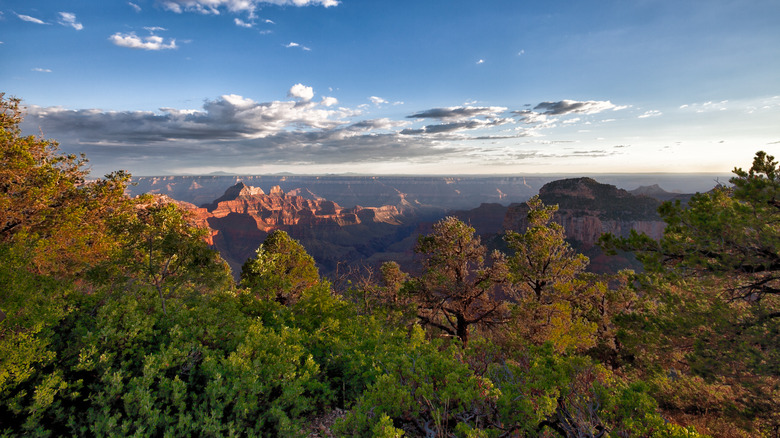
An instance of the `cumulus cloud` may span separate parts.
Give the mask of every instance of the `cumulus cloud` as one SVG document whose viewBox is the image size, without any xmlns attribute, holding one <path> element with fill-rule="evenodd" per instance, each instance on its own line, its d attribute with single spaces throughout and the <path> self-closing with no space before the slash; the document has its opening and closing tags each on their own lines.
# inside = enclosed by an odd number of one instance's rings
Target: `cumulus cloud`
<svg viewBox="0 0 780 438">
<path fill-rule="evenodd" d="M 288 92 L 288 96 L 297 99 L 307 102 L 311 100 L 314 96 L 314 92 L 312 87 L 306 86 L 300 83 L 294 85 L 290 88 Z"/>
<path fill-rule="evenodd" d="M 380 105 L 389 103 L 388 101 L 380 97 L 376 96 L 370 96 L 369 99 L 374 105 L 378 106 Z"/>
<path fill-rule="evenodd" d="M 302 105 L 294 101 L 278 101 L 259 103 L 239 95 L 229 94 L 214 100 L 207 100 L 200 110 L 163 108 L 158 112 L 129 111 L 123 112 L 93 110 L 68 110 L 56 107 L 48 108 L 31 107 L 29 114 L 51 130 L 73 134 L 87 141 L 133 142 L 160 142 L 192 139 L 207 140 L 226 140 L 238 138 L 262 138 L 278 133 L 292 127 L 303 129 L 333 129 L 348 123 L 345 119 L 357 113 L 341 109 L 336 110 L 322 109 L 315 104 Z"/>
<path fill-rule="evenodd" d="M 309 164 L 394 162 L 413 163 L 435 163 L 449 156 L 466 157 L 473 154 L 492 157 L 503 163 L 521 157 L 513 150 L 503 150 L 500 143 L 512 149 L 507 140 L 523 137 L 539 137 L 541 130 L 553 128 L 558 117 L 550 111 L 583 115 L 595 110 L 596 105 L 569 105 L 567 109 L 543 104 L 538 110 L 511 111 L 503 107 L 475 106 L 466 105 L 423 110 L 398 120 L 386 118 L 360 120 L 360 106 L 353 109 L 341 107 L 335 97 L 321 97 L 316 102 L 313 88 L 299 83 L 288 89 L 288 100 L 261 102 L 235 94 L 227 94 L 213 100 L 206 100 L 200 108 L 161 108 L 156 111 L 112 111 L 93 109 L 72 110 L 56 107 L 30 107 L 22 128 L 31 132 L 42 132 L 59 140 L 65 152 L 86 152 L 93 164 L 108 172 L 117 168 L 142 169 L 147 173 L 202 168 L 202 163 L 224 167 L 246 167 L 255 164 Z M 599 156 L 608 152 L 585 148 L 567 153 L 572 156 Z M 520 121 L 527 122 L 520 126 L 506 127 Z"/>
<path fill-rule="evenodd" d="M 60 18 L 58 23 L 64 26 L 71 27 L 77 30 L 83 30 L 83 26 L 82 23 L 76 21 L 76 16 L 74 13 L 66 12 L 59 12 Z"/>
<path fill-rule="evenodd" d="M 224 95 L 217 99 L 206 101 L 200 109 L 163 108 L 156 112 L 140 111 L 71 110 L 57 107 L 30 107 L 22 129 L 35 131 L 42 130 L 60 141 L 64 151 L 86 152 L 93 165 L 106 172 L 118 168 L 136 169 L 141 167 L 147 172 L 159 172 L 191 166 L 198 167 L 205 163 L 228 167 L 278 163 L 301 164 L 357 163 L 420 160 L 438 160 L 445 156 L 464 153 L 462 147 L 441 143 L 438 138 L 400 134 L 397 130 L 411 123 L 405 120 L 376 119 L 351 122 L 360 112 L 342 108 L 332 109 L 313 102 L 277 101 L 262 103 L 237 95 Z"/>
<path fill-rule="evenodd" d="M 533 109 L 543 114 L 554 115 L 560 115 L 576 113 L 581 114 L 595 114 L 607 110 L 616 108 L 616 106 L 609 101 L 585 101 L 563 100 L 555 102 L 543 102 L 536 105 Z"/>
<path fill-rule="evenodd" d="M 33 23 L 38 24 L 47 24 L 47 23 L 37 18 L 31 16 L 19 14 L 16 14 L 18 18 L 24 21 Z"/>
<path fill-rule="evenodd" d="M 485 63 L 484 59 L 480 59 L 475 63 L 479 65 L 480 64 L 481 64 Z"/>
<path fill-rule="evenodd" d="M 188 12 L 196 12 L 204 14 L 208 14 L 219 15 L 221 9 L 225 9 L 230 12 L 235 13 L 243 12 L 252 13 L 264 4 L 270 4 L 284 6 L 317 6 L 332 7 L 341 4 L 336 0 L 163 0 L 159 2 L 164 9 L 177 13 Z"/>
<path fill-rule="evenodd" d="M 235 18 L 234 21 L 235 24 L 240 27 L 251 28 L 255 25 L 254 24 L 250 22 L 246 22 L 238 18 Z"/>
<path fill-rule="evenodd" d="M 480 107 L 463 106 L 459 107 L 434 108 L 420 112 L 407 116 L 407 118 L 426 119 L 426 118 L 442 120 L 443 121 L 465 119 L 476 117 L 496 117 L 507 110 L 507 108 L 501 107 Z"/>
<path fill-rule="evenodd" d="M 322 100 L 321 104 L 324 106 L 328 107 L 333 106 L 338 104 L 338 99 L 337 99 L 333 97 L 323 97 Z"/>
<path fill-rule="evenodd" d="M 109 37 L 109 41 L 118 46 L 136 49 L 155 51 L 171 49 L 177 49 L 175 39 L 170 39 L 166 42 L 164 38 L 156 35 L 152 35 L 144 37 L 137 36 L 134 32 L 126 33 L 119 32 Z"/>
</svg>

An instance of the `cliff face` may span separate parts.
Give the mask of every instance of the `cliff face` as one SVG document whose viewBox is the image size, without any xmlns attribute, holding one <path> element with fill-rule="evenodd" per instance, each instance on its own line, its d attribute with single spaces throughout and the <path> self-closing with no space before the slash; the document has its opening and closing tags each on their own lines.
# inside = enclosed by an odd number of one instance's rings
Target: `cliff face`
<svg viewBox="0 0 780 438">
<path fill-rule="evenodd" d="M 275 230 L 282 230 L 299 240 L 326 271 L 340 261 L 350 261 L 363 256 L 367 256 L 396 241 L 399 230 L 403 230 L 405 217 L 396 206 L 343 208 L 335 202 L 319 198 L 298 196 L 301 190 L 296 190 L 293 194 L 284 192 L 279 186 L 273 186 L 267 194 L 261 189 L 240 182 L 226 190 L 223 195 L 213 202 L 205 204 L 201 208 L 182 202 L 177 203 L 191 211 L 197 224 L 207 226 L 211 231 L 210 242 L 231 266 L 237 276 L 245 260 L 254 256 L 255 251 L 269 233 Z"/>
<path fill-rule="evenodd" d="M 339 265 L 377 264 L 387 260 L 399 261 L 407 270 L 414 270 L 413 248 L 418 234 L 429 233 L 431 224 L 445 215 L 453 215 L 472 225 L 485 241 L 499 249 L 506 250 L 502 237 L 504 230 L 525 231 L 528 207 L 524 204 L 483 203 L 480 207 L 469 210 L 445 212 L 442 208 L 427 207 L 417 200 L 409 200 L 409 195 L 393 187 L 393 196 L 376 195 L 393 203 L 388 205 L 367 207 L 357 205 L 347 208 L 314 192 L 311 188 L 297 188 L 286 192 L 281 186 L 273 185 L 267 192 L 238 181 L 215 200 L 200 207 L 182 202 L 176 202 L 192 211 L 198 224 L 211 229 L 210 243 L 216 247 L 238 275 L 242 265 L 255 251 L 271 231 L 279 229 L 300 241 L 317 262 L 323 275 L 333 273 Z M 568 238 L 577 249 L 590 257 L 592 270 L 599 272 L 611 271 L 629 266 L 638 267 L 634 262 L 605 257 L 595 243 L 604 232 L 626 237 L 632 229 L 658 239 L 662 236 L 664 225 L 656 211 L 662 201 L 648 196 L 640 196 L 588 178 L 551 181 L 540 188 L 539 194 L 544 203 L 560 205 L 555 220 L 565 227 Z M 361 187 L 365 189 L 377 181 L 367 178 Z M 342 190 L 355 190 L 354 185 L 342 186 Z M 452 186 L 459 187 L 460 182 L 453 181 Z M 445 177 L 434 181 L 446 181 Z"/>
<path fill-rule="evenodd" d="M 651 197 L 635 195 L 611 185 L 601 184 L 590 178 L 579 178 L 555 181 L 545 185 L 540 189 L 539 196 L 546 205 L 558 204 L 560 208 L 553 219 L 565 227 L 567 238 L 577 242 L 582 249 L 592 248 L 602 233 L 611 233 L 617 236 L 627 237 L 632 229 L 644 233 L 655 239 L 661 239 L 665 225 L 656 211 L 662 202 Z M 528 208 L 526 204 L 517 204 L 509 207 L 504 220 L 504 229 L 522 232 L 528 227 L 527 218 Z"/>
</svg>

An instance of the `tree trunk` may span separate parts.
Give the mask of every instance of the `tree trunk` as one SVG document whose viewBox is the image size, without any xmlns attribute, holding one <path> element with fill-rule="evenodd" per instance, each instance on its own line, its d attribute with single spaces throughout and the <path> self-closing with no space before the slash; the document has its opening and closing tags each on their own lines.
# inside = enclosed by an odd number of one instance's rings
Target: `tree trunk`
<svg viewBox="0 0 780 438">
<path fill-rule="evenodd" d="M 458 337 L 462 342 L 464 350 L 467 346 L 469 338 L 469 325 L 465 318 L 461 313 L 456 316 L 457 322 L 456 333 Z"/>
</svg>

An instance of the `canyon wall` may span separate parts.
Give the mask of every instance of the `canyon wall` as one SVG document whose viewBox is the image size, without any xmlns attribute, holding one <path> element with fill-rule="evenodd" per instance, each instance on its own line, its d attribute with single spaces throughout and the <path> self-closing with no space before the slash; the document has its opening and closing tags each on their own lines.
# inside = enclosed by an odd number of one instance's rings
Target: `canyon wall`
<svg viewBox="0 0 780 438">
<path fill-rule="evenodd" d="M 662 202 L 657 199 L 641 195 L 637 196 L 611 185 L 601 184 L 590 178 L 578 178 L 554 181 L 543 186 L 539 193 L 541 200 L 548 205 L 558 204 L 559 208 L 554 216 L 554 220 L 565 227 L 567 238 L 577 242 L 581 248 L 592 248 L 603 233 L 611 233 L 617 236 L 627 237 L 632 229 L 644 233 L 655 239 L 661 239 L 665 225 L 656 211 Z M 524 203 L 511 206 L 507 210 L 503 224 L 504 229 L 522 232 L 528 227 L 527 219 L 528 207 Z"/>
<path fill-rule="evenodd" d="M 240 273 L 241 266 L 249 258 L 254 256 L 256 250 L 272 230 L 282 230 L 301 242 L 326 273 L 336 268 L 339 262 L 348 263 L 367 258 L 404 238 L 415 226 L 407 224 L 414 213 L 408 207 L 404 213 L 397 206 L 365 207 L 357 206 L 345 208 L 335 202 L 320 198 L 313 199 L 297 195 L 298 191 L 286 193 L 278 186 L 272 187 L 268 194 L 261 189 L 239 182 L 214 201 L 197 208 L 194 204 L 177 201 L 178 204 L 192 213 L 194 222 L 211 230 L 210 242 L 230 265 L 236 276 Z"/>
<path fill-rule="evenodd" d="M 519 184 L 522 188 L 488 188 L 488 178 L 481 181 L 473 179 L 467 182 L 442 178 L 403 178 L 390 186 L 391 178 L 349 178 L 350 184 L 340 186 L 336 177 L 322 185 L 285 189 L 280 185 L 269 186 L 268 192 L 240 181 L 198 206 L 191 203 L 175 201 L 192 212 L 196 223 L 211 230 L 210 244 L 220 251 L 237 275 L 246 259 L 254 256 L 256 250 L 271 230 L 282 230 L 301 243 L 317 262 L 322 274 L 330 275 L 342 267 L 361 263 L 375 266 L 392 259 L 413 272 L 415 266 L 413 249 L 418 235 L 429 233 L 434 222 L 446 215 L 453 215 L 474 227 L 488 245 L 503 250 L 507 249 L 502 239 L 505 230 L 525 231 L 528 208 L 523 201 L 533 195 L 527 180 L 520 184 L 518 179 L 500 181 Z M 565 227 L 567 239 L 580 251 L 590 256 L 593 271 L 606 272 L 626 267 L 638 268 L 638 264 L 627 256 L 622 259 L 606 257 L 595 244 L 604 232 L 626 237 L 633 229 L 659 240 L 665 227 L 656 211 L 663 199 L 681 199 L 684 203 L 688 196 L 666 192 L 656 186 L 640 187 L 632 193 L 587 177 L 546 182 L 537 191 L 544 203 L 560 205 L 554 220 Z M 476 208 L 457 210 L 444 207 L 462 203 L 488 193 L 504 193 L 496 199 L 507 200 L 504 189 L 520 201 L 515 203 L 483 202 Z M 145 181 L 161 191 L 178 193 L 186 177 Z M 365 202 L 368 206 L 357 204 L 346 206 L 321 194 L 341 187 L 340 199 Z M 201 186 L 202 180 L 191 179 L 188 184 Z M 470 187 L 467 196 L 456 187 Z"/>
</svg>

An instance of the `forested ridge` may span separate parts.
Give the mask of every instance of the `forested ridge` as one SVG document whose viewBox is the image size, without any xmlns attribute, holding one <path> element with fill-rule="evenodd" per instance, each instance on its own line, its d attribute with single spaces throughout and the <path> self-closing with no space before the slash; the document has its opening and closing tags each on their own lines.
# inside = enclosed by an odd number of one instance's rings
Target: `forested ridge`
<svg viewBox="0 0 780 438">
<path fill-rule="evenodd" d="M 186 212 L 160 198 L 125 196 L 129 175 L 120 171 L 89 181 L 85 157 L 61 154 L 55 141 L 22 134 L 20 100 L 0 97 L 0 436 L 141 436 L 590 437 L 780 437 L 780 168 L 773 157 L 758 151 L 749 170 L 736 169 L 729 185 L 693 196 L 687 204 L 664 203 L 659 212 L 668 226 L 660 242 L 635 233 L 626 239 L 603 235 L 601 245 L 608 251 L 632 251 L 644 263 L 645 271 L 600 275 L 585 272 L 589 260 L 567 244 L 563 228 L 552 220 L 556 208 L 535 197 L 528 201 L 528 229 L 504 234 L 507 252 L 489 252 L 470 226 L 450 216 L 436 223 L 431 232 L 418 238 L 419 273 L 407 273 L 391 261 L 338 288 L 320 276 L 311 255 L 285 232 L 273 232 L 244 265 L 237 285 L 226 263 L 204 241 L 206 231 L 192 226 Z"/>
</svg>

